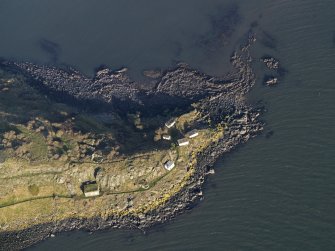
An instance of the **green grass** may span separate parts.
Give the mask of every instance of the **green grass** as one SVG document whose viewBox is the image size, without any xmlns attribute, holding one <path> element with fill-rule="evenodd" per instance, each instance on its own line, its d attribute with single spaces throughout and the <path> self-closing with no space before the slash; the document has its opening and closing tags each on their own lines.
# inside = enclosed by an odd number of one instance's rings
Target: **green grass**
<svg viewBox="0 0 335 251">
<path fill-rule="evenodd" d="M 2 171 L 0 180 L 5 186 L 9 185 L 6 192 L 8 196 L 1 201 L 0 208 L 3 208 L 31 201 L 37 202 L 24 204 L 19 207 L 4 209 L 9 215 L 11 220 L 19 220 L 29 215 L 28 225 L 31 217 L 36 217 L 45 204 L 46 210 L 50 210 L 50 199 L 56 197 L 67 198 L 64 208 L 64 217 L 69 213 L 76 212 L 75 204 L 71 200 L 87 200 L 88 207 L 99 214 L 104 202 L 110 204 L 110 200 L 113 196 L 104 198 L 103 195 L 114 194 L 126 194 L 139 193 L 138 196 L 146 196 L 150 194 L 156 194 L 143 199 L 145 204 L 158 199 L 166 192 L 171 193 L 170 184 L 179 189 L 184 185 L 182 178 L 185 170 L 176 168 L 170 171 L 157 170 L 153 172 L 148 168 L 160 165 L 168 156 L 168 150 L 173 150 L 173 158 L 181 159 L 183 166 L 195 157 L 190 155 L 191 150 L 201 149 L 202 143 L 207 145 L 210 134 L 197 137 L 190 146 L 185 148 L 179 148 L 173 143 L 169 149 L 169 142 L 153 141 L 154 133 L 171 114 L 166 114 L 166 117 L 156 116 L 148 118 L 141 118 L 135 114 L 129 117 L 131 123 L 115 114 L 112 119 L 104 120 L 104 115 L 83 113 L 68 105 L 54 103 L 23 82 L 13 87 L 7 94 L 0 94 L 0 111 L 10 113 L 11 117 L 4 113 L 0 118 L 0 132 L 11 130 L 24 135 L 28 140 L 23 139 L 21 150 L 27 150 L 32 156 L 16 162 L 13 158 L 4 163 L 3 167 L 8 168 L 8 172 Z M 85 197 L 80 188 L 86 192 L 98 190 L 98 184 L 91 184 L 81 187 L 82 183 L 73 172 L 86 173 L 82 168 L 87 168 L 88 172 L 96 167 L 97 163 L 90 160 L 89 155 L 82 159 L 75 159 L 78 153 L 77 144 L 85 143 L 92 139 L 101 138 L 102 134 L 106 134 L 108 140 L 107 145 L 112 148 L 114 143 L 120 147 L 118 156 L 99 164 L 99 167 L 110 167 L 110 173 L 127 173 L 125 168 L 132 166 L 136 171 L 144 166 L 148 167 L 132 181 L 134 183 L 123 183 L 113 190 L 107 187 L 105 192 L 101 194 L 101 198 L 92 200 Z M 39 120 L 48 131 L 49 135 L 57 136 L 57 140 L 52 138 L 54 144 L 50 144 L 50 148 L 60 155 L 67 154 L 67 150 L 72 150 L 67 159 L 65 157 L 57 160 L 48 160 L 48 140 L 44 134 L 29 129 L 25 126 L 28 121 L 35 120 L 36 116 L 43 119 Z M 183 132 L 189 129 L 197 119 L 198 115 L 195 111 L 181 116 L 175 128 L 169 130 L 174 140 L 182 137 Z M 59 183 L 57 174 L 72 184 L 71 188 Z M 115 196 L 117 204 L 122 203 L 122 196 Z M 23 185 L 14 191 L 9 190 L 17 184 Z M 7 154 L 15 153 L 16 149 L 9 149 Z M 20 214 L 12 214 L 13 210 L 21 210 Z M 13 128 L 6 120 L 17 124 Z M 6 224 L 11 224 L 7 218 L 3 217 Z M 73 163 L 77 163 L 72 172 L 71 168 Z M 216 134 L 216 129 L 211 129 L 212 134 Z M 102 150 L 102 143 L 96 150 Z M 85 210 L 82 215 L 90 215 Z M 15 120 L 9 121 L 15 115 Z M 60 111 L 67 111 L 63 115 Z M 46 181 L 51 184 L 45 186 Z M 67 193 L 74 193 L 73 197 Z M 178 114 L 182 111 L 174 111 Z M 74 116 L 75 120 L 69 120 Z M 43 222 L 42 216 L 39 220 Z M 17 156 L 21 156 L 19 151 Z M 141 184 L 140 179 L 144 179 Z"/>
<path fill-rule="evenodd" d="M 169 174 L 170 174 L 172 170 L 158 177 L 154 180 L 149 183 L 147 188 L 143 188 L 143 187 L 137 189 L 124 191 L 114 192 L 106 192 L 106 194 L 119 194 L 134 193 L 146 191 L 152 188 L 161 180 Z"/>
<path fill-rule="evenodd" d="M 12 125 L 9 123 L 5 121 L 1 120 L 0 123 L 0 134 L 8 131 L 13 131 L 17 132 L 19 131 L 16 126 Z"/>
<path fill-rule="evenodd" d="M 93 119 L 90 118 L 90 117 L 82 115 L 80 115 L 76 117 L 75 123 L 75 127 L 79 130 L 83 131 L 84 132 L 90 132 L 103 133 L 111 130 L 101 123 L 99 123 Z"/>
<path fill-rule="evenodd" d="M 7 177 L 4 178 L 0 177 L 0 180 L 6 180 L 22 178 L 33 177 L 45 175 L 54 175 L 64 173 L 61 171 L 50 171 L 50 172 L 34 173 L 27 173 L 19 175 Z"/>
<path fill-rule="evenodd" d="M 92 184 L 88 184 L 84 185 L 84 189 L 83 189 L 85 193 L 89 192 L 96 191 L 98 190 L 98 186 L 97 183 L 90 183 Z"/>
<path fill-rule="evenodd" d="M 46 141 L 42 134 L 34 132 L 29 131 L 29 130 L 22 126 L 17 126 L 17 127 L 23 135 L 24 134 L 32 143 L 32 144 L 29 150 L 32 155 L 32 157 L 31 159 L 35 161 L 39 161 L 46 160 L 47 158 L 48 151 Z"/>
<path fill-rule="evenodd" d="M 68 137 L 67 136 L 64 136 L 60 137 L 60 138 L 64 145 L 67 149 L 68 150 L 72 150 L 74 149 L 76 144 L 75 143 L 75 142 Z"/>
<path fill-rule="evenodd" d="M 39 194 L 39 187 L 35 184 L 31 185 L 30 186 L 29 184 L 28 189 L 31 195 L 36 196 Z"/>
<path fill-rule="evenodd" d="M 61 195 L 57 194 L 53 194 L 51 195 L 35 197 L 19 200 L 17 200 L 13 198 L 10 200 L 5 201 L 7 202 L 0 203 L 0 208 L 3 208 L 19 204 L 32 201 L 45 199 L 57 197 L 64 198 L 72 198 L 72 196 Z"/>
</svg>

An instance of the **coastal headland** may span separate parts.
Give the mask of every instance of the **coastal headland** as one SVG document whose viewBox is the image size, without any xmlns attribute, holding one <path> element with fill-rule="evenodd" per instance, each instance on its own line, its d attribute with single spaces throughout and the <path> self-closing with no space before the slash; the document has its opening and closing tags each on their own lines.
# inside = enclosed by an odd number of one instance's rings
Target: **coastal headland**
<svg viewBox="0 0 335 251">
<path fill-rule="evenodd" d="M 74 69 L 38 65 L 30 63 L 1 60 L 0 69 L 0 238 L 0 244 L 3 250 L 22 249 L 62 231 L 81 229 L 92 231 L 110 228 L 135 228 L 144 229 L 158 223 L 165 222 L 188 209 L 203 197 L 202 186 L 206 175 L 215 172 L 212 168 L 217 158 L 258 134 L 263 128 L 258 118 L 261 111 L 247 104 L 246 95 L 255 83 L 255 76 L 252 70 L 249 48 L 256 39 L 250 34 L 245 45 L 235 51 L 230 60 L 234 70 L 222 78 L 208 76 L 181 63 L 176 68 L 156 74 L 145 83 L 133 81 L 128 77 L 126 68 L 115 71 L 100 66 L 93 78 L 89 78 Z"/>
</svg>

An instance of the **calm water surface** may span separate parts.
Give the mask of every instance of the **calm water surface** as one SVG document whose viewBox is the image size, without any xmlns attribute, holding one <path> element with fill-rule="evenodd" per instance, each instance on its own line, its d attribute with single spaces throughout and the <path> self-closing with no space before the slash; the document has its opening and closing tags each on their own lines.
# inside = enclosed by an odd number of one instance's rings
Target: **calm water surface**
<svg viewBox="0 0 335 251">
<path fill-rule="evenodd" d="M 210 74 L 222 75 L 228 68 L 229 55 L 252 23 L 257 33 L 258 41 L 252 52 L 256 59 L 269 53 L 280 59 L 287 72 L 284 79 L 277 88 L 267 88 L 261 85 L 264 68 L 257 59 L 254 63 L 259 82 L 250 95 L 251 104 L 262 100 L 268 111 L 262 118 L 267 123 L 265 133 L 229 154 L 217 163 L 215 176 L 210 176 L 205 186 L 205 199 L 196 207 L 173 221 L 150 230 L 145 235 L 139 231 L 109 231 L 90 234 L 81 232 L 64 233 L 37 245 L 28 250 L 236 250 L 335 250 L 335 91 L 335 0 L 300 0 L 208 1 L 67 1 L 48 1 L 36 0 L 26 1 L 0 0 L 0 56 L 9 58 L 54 64 L 71 64 L 88 74 L 92 74 L 93 68 L 100 64 L 106 64 L 115 68 L 129 66 L 132 76 L 140 78 L 142 69 L 171 67 L 178 61 L 185 61 L 197 68 Z M 266 136 L 271 131 L 271 138 Z"/>
</svg>

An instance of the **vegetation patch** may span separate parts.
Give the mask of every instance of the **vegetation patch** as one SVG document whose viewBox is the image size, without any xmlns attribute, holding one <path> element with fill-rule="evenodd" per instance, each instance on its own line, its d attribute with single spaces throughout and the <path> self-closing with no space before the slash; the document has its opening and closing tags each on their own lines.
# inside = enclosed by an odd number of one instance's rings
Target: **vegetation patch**
<svg viewBox="0 0 335 251">
<path fill-rule="evenodd" d="M 39 194 L 39 187 L 35 184 L 31 184 L 33 185 L 29 185 L 28 188 L 28 189 L 31 195 L 36 196 Z"/>
<path fill-rule="evenodd" d="M 165 111 L 164 116 L 159 115 L 143 117 L 140 112 L 130 113 L 122 117 L 112 111 L 101 113 L 90 113 L 79 108 L 50 100 L 29 86 L 24 78 L 4 73 L 0 78 L 14 79 L 8 91 L 11 101 L 9 109 L 9 99 L 0 99 L 0 107 L 6 119 L 0 121 L 0 180 L 5 181 L 1 184 L 0 201 L 0 226 L 6 225 L 8 230 L 16 230 L 23 229 L 31 225 L 45 223 L 55 219 L 61 220 L 73 217 L 87 218 L 101 216 L 103 209 L 106 214 L 126 215 L 132 213 L 145 213 L 166 202 L 169 198 L 182 189 L 193 174 L 197 155 L 224 135 L 224 129 L 221 125 L 211 128 L 202 119 L 202 115 L 195 107 L 190 106 L 184 114 L 179 110 Z M 189 145 L 181 147 L 177 144 L 178 139 L 188 137 L 187 133 L 195 129 L 199 132 L 198 136 L 189 139 Z M 175 125 L 168 127 L 164 123 L 175 117 Z M 100 196 L 84 198 L 91 192 L 99 191 Z M 165 164 L 169 161 L 174 164 L 172 170 L 166 169 Z M 163 135 L 170 136 L 164 139 Z"/>
</svg>

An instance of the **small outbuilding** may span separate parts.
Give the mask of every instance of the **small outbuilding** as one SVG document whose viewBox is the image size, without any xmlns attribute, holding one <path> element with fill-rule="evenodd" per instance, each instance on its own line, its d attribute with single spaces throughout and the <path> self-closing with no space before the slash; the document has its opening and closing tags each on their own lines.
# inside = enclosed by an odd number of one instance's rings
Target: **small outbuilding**
<svg viewBox="0 0 335 251">
<path fill-rule="evenodd" d="M 173 169 L 175 166 L 174 162 L 171 160 L 167 161 L 164 165 L 165 169 L 169 171 Z"/>
<path fill-rule="evenodd" d="M 189 144 L 189 140 L 186 138 L 182 138 L 184 139 L 179 139 L 177 142 L 179 147 L 180 146 L 185 146 Z"/>
<path fill-rule="evenodd" d="M 165 123 L 165 126 L 168 128 L 170 128 L 174 126 L 176 122 L 176 119 L 175 118 L 171 118 L 170 120 Z"/>
<path fill-rule="evenodd" d="M 161 137 L 165 140 L 171 140 L 171 135 L 164 135 Z"/>
<path fill-rule="evenodd" d="M 187 133 L 186 132 L 186 136 L 189 138 L 193 138 L 198 136 L 199 134 L 198 130 L 195 129 L 191 131 Z"/>
<path fill-rule="evenodd" d="M 89 182 L 91 183 L 87 183 L 83 185 L 83 190 L 85 197 L 90 197 L 99 196 L 100 194 L 100 192 L 98 184 L 95 182 Z"/>
</svg>

